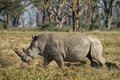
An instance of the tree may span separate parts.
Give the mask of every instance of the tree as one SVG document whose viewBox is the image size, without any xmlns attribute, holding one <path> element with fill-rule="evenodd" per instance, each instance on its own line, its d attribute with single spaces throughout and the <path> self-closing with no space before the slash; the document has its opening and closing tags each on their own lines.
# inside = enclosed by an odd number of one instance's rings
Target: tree
<svg viewBox="0 0 120 80">
<path fill-rule="evenodd" d="M 49 11 L 52 17 L 57 24 L 56 27 L 62 27 L 64 22 L 65 22 L 65 21 L 67 17 L 66 11 L 67 13 L 66 9 L 65 0 L 52 0 L 48 3 L 50 3 L 50 7 Z"/>
<path fill-rule="evenodd" d="M 89 4 L 88 7 L 88 11 L 90 18 L 90 25 L 89 30 L 92 30 L 95 23 L 97 19 L 97 14 L 98 10 L 97 1 L 95 0 L 89 0 L 91 1 L 87 4 Z"/>
<path fill-rule="evenodd" d="M 41 10 L 43 14 L 42 18 L 42 22 L 44 25 L 45 21 L 47 21 L 45 22 L 50 21 L 49 17 L 49 13 L 48 10 L 50 6 L 49 1 L 50 0 L 32 0 L 32 1 L 35 5 L 37 8 Z"/>
<path fill-rule="evenodd" d="M 1 12 L 7 16 L 6 24 L 9 25 L 10 22 L 8 22 L 12 19 L 10 18 L 13 18 L 13 26 L 17 26 L 18 25 L 18 21 L 19 17 L 22 12 L 22 7 L 19 0 L 18 1 L 14 0 L 10 1 L 1 1 L 0 4 L 1 5 L 0 8 L 0 14 Z"/>
<path fill-rule="evenodd" d="M 75 32 L 79 30 L 79 18 L 80 16 L 83 12 L 86 7 L 85 6 L 87 5 L 87 1 L 90 1 L 88 0 L 83 0 L 85 1 L 81 0 L 67 0 L 67 4 L 71 10 L 71 13 L 68 13 L 72 15 L 73 27 L 73 31 L 75 31 Z"/>
<path fill-rule="evenodd" d="M 40 2 L 39 0 L 39 3 L 44 3 L 37 6 L 40 7 L 41 11 L 42 9 L 43 15 L 43 24 L 44 22 L 45 21 L 49 21 L 51 24 L 51 22 L 56 24 L 56 27 L 62 27 L 64 22 L 65 22 L 67 16 L 66 12 L 68 11 L 66 11 L 65 0 L 43 0 Z"/>
<path fill-rule="evenodd" d="M 115 7 L 116 3 L 117 0 L 98 0 L 101 2 L 99 2 L 101 5 L 102 9 L 102 13 L 101 14 L 105 22 L 105 25 L 108 30 L 112 29 L 111 28 L 112 18 L 112 16 L 114 12 L 113 11 Z"/>
<path fill-rule="evenodd" d="M 116 15 L 118 20 L 120 20 L 120 1 L 117 1 L 116 4 Z"/>
</svg>

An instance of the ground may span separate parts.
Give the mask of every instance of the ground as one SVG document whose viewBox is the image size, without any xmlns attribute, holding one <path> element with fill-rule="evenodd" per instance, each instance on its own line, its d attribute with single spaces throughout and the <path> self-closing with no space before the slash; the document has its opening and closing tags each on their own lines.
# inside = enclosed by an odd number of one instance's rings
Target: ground
<svg viewBox="0 0 120 80">
<path fill-rule="evenodd" d="M 32 38 L 31 39 L 31 35 L 37 35 L 42 33 L 46 33 L 47 32 L 33 31 L 24 31 L 2 30 L 4 31 L 0 31 L 0 80 L 119 80 L 120 78 L 120 32 L 118 31 L 101 31 L 83 32 L 78 32 L 82 34 L 87 34 L 96 35 L 101 41 L 104 47 L 103 56 L 106 60 L 106 66 L 104 67 L 94 68 L 90 66 L 90 63 L 88 59 L 86 58 L 85 57 L 85 61 L 80 63 L 79 62 L 71 63 L 66 63 L 65 61 L 65 67 L 61 69 L 60 70 L 55 62 L 53 62 L 47 67 L 45 67 L 41 64 L 43 64 L 43 57 L 40 56 L 32 62 L 28 64 L 21 62 L 20 58 L 12 51 L 11 46 L 13 46 L 19 48 L 21 51 L 21 48 L 27 48 L 29 45 Z M 53 33 L 58 33 L 65 34 L 65 32 L 55 32 Z"/>
</svg>

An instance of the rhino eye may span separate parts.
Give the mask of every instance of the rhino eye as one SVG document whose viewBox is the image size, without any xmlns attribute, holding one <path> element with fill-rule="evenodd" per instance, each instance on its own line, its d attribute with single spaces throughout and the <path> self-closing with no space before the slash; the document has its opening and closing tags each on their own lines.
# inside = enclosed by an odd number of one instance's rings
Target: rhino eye
<svg viewBox="0 0 120 80">
<path fill-rule="evenodd" d="M 31 52 L 30 48 L 26 53 L 29 57 L 30 55 L 30 50 Z"/>
</svg>

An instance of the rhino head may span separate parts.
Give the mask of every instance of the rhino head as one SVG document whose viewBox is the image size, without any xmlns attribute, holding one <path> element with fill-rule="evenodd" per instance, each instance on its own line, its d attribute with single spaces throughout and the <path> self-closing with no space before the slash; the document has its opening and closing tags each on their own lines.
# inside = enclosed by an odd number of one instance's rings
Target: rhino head
<svg viewBox="0 0 120 80">
<path fill-rule="evenodd" d="M 38 45 L 38 40 L 37 40 L 39 36 L 33 36 L 32 39 L 30 46 L 26 49 L 23 48 L 23 52 L 19 51 L 17 48 L 13 48 L 12 46 L 12 50 L 20 57 L 23 62 L 27 62 L 26 63 L 31 61 L 37 57 L 39 53 L 40 55 L 41 51 L 41 50 L 39 46 Z"/>
</svg>

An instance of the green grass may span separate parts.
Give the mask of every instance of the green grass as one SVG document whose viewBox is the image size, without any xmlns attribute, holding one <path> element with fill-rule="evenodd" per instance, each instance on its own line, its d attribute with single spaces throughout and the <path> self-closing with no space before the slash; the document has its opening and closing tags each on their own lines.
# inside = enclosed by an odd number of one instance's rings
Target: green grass
<svg viewBox="0 0 120 80">
<path fill-rule="evenodd" d="M 63 69 L 59 69 L 56 63 L 54 62 L 53 62 L 46 68 L 42 65 L 43 61 L 43 57 L 39 57 L 29 64 L 28 64 L 21 62 L 20 58 L 11 50 L 11 45 L 20 49 L 22 48 L 26 48 L 29 46 L 31 39 L 31 35 L 37 35 L 42 33 L 46 33 L 47 32 L 31 31 L 13 31 L 9 30 L 11 31 L 0 31 L 0 80 L 119 80 L 120 78 L 120 32 L 115 31 L 105 32 L 107 31 L 101 32 L 102 31 L 84 32 L 80 33 L 83 34 L 89 34 L 96 35 L 101 41 L 104 47 L 103 57 L 106 59 L 106 66 L 101 68 L 94 68 L 90 66 L 90 63 L 88 59 L 85 59 L 86 63 L 85 64 L 76 62 L 77 63 L 65 63 L 65 67 Z M 60 34 L 65 34 L 65 32 L 63 32 Z M 56 33 L 61 33 L 59 32 L 53 32 Z"/>
</svg>

